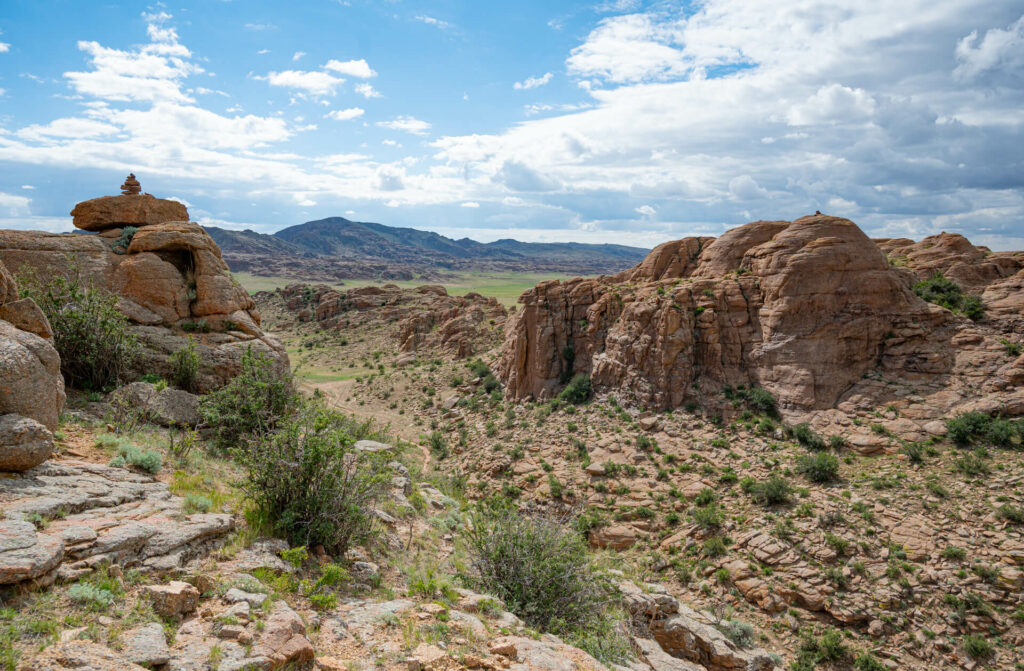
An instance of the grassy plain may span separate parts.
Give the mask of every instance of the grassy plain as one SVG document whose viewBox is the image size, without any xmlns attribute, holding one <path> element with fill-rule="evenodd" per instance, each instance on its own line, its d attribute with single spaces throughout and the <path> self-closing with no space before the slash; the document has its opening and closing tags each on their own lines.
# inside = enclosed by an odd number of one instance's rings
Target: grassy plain
<svg viewBox="0 0 1024 671">
<path fill-rule="evenodd" d="M 371 285 L 394 284 L 403 288 L 411 288 L 426 284 L 442 284 L 451 295 L 463 295 L 470 292 L 476 292 L 485 296 L 497 298 L 505 306 L 514 305 L 522 292 L 543 281 L 554 279 L 569 279 L 573 275 L 552 273 L 478 272 L 455 273 L 453 278 L 440 282 L 432 282 L 423 280 L 401 281 L 379 281 L 363 279 L 345 279 L 338 283 L 327 283 L 337 288 L 344 289 Z M 234 276 L 248 292 L 269 291 L 300 280 L 293 278 L 278 276 L 262 276 L 238 271 Z"/>
</svg>

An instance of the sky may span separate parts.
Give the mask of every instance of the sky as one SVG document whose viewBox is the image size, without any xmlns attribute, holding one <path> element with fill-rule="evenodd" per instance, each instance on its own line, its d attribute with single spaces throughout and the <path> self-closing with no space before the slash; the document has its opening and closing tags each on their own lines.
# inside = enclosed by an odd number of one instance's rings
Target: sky
<svg viewBox="0 0 1024 671">
<path fill-rule="evenodd" d="M 0 227 L 71 231 L 69 212 L 77 201 L 115 193 L 129 170 L 137 174 L 145 192 L 186 202 L 192 219 L 203 224 L 265 232 L 328 216 L 432 230 L 457 239 L 606 242 L 648 247 L 689 235 L 718 235 L 728 228 L 757 219 L 792 219 L 817 211 L 853 219 L 872 236 L 920 238 L 947 230 L 997 250 L 1024 249 L 1024 0 L 695 0 L 691 2 L 526 0 L 306 0 L 287 3 L 265 0 L 146 3 L 69 0 L 4 0 L 0 9 Z"/>
</svg>

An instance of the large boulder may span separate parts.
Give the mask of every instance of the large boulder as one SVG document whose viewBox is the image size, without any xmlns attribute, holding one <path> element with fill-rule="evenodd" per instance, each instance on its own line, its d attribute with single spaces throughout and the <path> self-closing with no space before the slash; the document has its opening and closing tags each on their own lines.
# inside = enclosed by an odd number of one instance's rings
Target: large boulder
<svg viewBox="0 0 1024 671">
<path fill-rule="evenodd" d="M 51 456 L 54 447 L 52 434 L 47 428 L 35 420 L 15 414 L 0 415 L 0 471 L 24 471 L 42 463 Z"/>
<path fill-rule="evenodd" d="M 78 203 L 71 212 L 74 226 L 80 229 L 90 231 L 100 231 L 127 226 L 140 227 L 172 221 L 188 221 L 188 214 L 185 205 L 176 201 L 157 198 L 149 194 L 105 196 Z"/>
<path fill-rule="evenodd" d="M 50 430 L 55 429 L 65 401 L 64 385 L 60 370 L 60 359 L 51 342 L 35 334 L 24 331 L 5 321 L 0 321 L 0 413 L 20 415 L 35 420 Z"/>
</svg>

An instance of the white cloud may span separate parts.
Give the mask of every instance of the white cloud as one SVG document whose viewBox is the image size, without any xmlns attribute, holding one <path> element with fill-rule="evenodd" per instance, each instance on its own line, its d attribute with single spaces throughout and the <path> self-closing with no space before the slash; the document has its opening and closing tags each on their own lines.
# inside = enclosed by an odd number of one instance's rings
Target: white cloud
<svg viewBox="0 0 1024 671">
<path fill-rule="evenodd" d="M 361 95 L 365 98 L 369 99 L 382 97 L 382 94 L 375 90 L 373 86 L 368 83 L 359 83 L 354 88 L 355 92 Z"/>
<path fill-rule="evenodd" d="M 0 192 L 0 208 L 5 209 L 10 217 L 28 213 L 31 202 L 31 198 Z"/>
<path fill-rule="evenodd" d="M 257 51 L 257 54 L 261 55 L 265 55 L 266 54 L 271 53 L 271 50 L 269 49 L 264 48 Z"/>
<path fill-rule="evenodd" d="M 757 183 L 755 179 L 749 175 L 740 175 L 730 180 L 728 185 L 729 193 L 733 199 L 742 201 L 753 200 L 767 196 L 767 191 Z"/>
<path fill-rule="evenodd" d="M 297 51 L 293 54 L 292 61 L 296 62 L 303 58 L 303 57 L 307 55 L 307 53 L 303 51 Z"/>
<path fill-rule="evenodd" d="M 446 29 L 451 26 L 448 22 L 426 15 L 419 15 L 414 17 L 416 21 L 435 26 L 441 29 Z"/>
<path fill-rule="evenodd" d="M 339 110 L 332 110 L 324 116 L 340 121 L 352 120 L 363 115 L 365 111 L 361 108 L 356 107 Z"/>
<path fill-rule="evenodd" d="M 386 146 L 397 147 L 401 147 L 402 145 L 396 141 L 394 140 L 388 139 L 384 139 L 386 140 L 382 140 L 382 144 Z"/>
<path fill-rule="evenodd" d="M 635 211 L 640 214 L 648 217 L 653 216 L 657 213 L 656 208 L 646 204 L 636 208 L 635 207 Z"/>
<path fill-rule="evenodd" d="M 615 83 L 632 82 L 677 77 L 689 72 L 691 65 L 678 45 L 682 37 L 674 24 L 660 22 L 655 16 L 644 14 L 631 14 L 602 20 L 597 28 L 593 30 L 583 44 L 573 49 L 566 65 L 570 74 L 585 77 L 601 77 Z"/>
<path fill-rule="evenodd" d="M 639 9 L 641 4 L 640 0 L 606 0 L 595 7 L 595 11 L 602 13 L 610 13 L 631 12 Z"/>
<path fill-rule="evenodd" d="M 21 188 L 25 190 L 35 190 L 36 187 L 32 185 L 22 185 Z"/>
<path fill-rule="evenodd" d="M 550 82 L 553 76 L 552 72 L 548 72 L 543 75 L 538 77 L 530 77 L 521 82 L 515 82 L 513 86 L 514 90 L 527 90 L 537 88 Z"/>
<path fill-rule="evenodd" d="M 301 91 L 314 96 L 325 96 L 334 95 L 336 89 L 344 80 L 324 72 L 287 70 L 279 72 L 270 72 L 264 77 L 253 77 L 256 79 L 268 81 L 270 85 Z"/>
<path fill-rule="evenodd" d="M 431 127 L 430 123 L 415 118 L 411 116 L 398 116 L 389 121 L 380 121 L 376 123 L 377 126 L 394 130 L 402 131 L 417 135 L 425 135 Z"/>
<path fill-rule="evenodd" d="M 273 24 L 267 23 L 247 23 L 243 25 L 245 29 L 253 31 L 259 31 L 276 30 L 277 26 Z"/>
<path fill-rule="evenodd" d="M 365 59 L 341 61 L 331 59 L 322 68 L 329 70 L 345 75 L 358 78 L 371 78 L 377 76 L 376 72 L 372 70 Z"/>
<path fill-rule="evenodd" d="M 0 53 L 5 53 L 9 51 L 11 45 L 8 43 L 0 42 Z"/>
<path fill-rule="evenodd" d="M 866 121 L 875 112 L 876 102 L 867 92 L 859 88 L 854 89 L 838 84 L 831 84 L 820 88 L 804 102 L 791 107 L 787 115 L 788 124 L 795 126 L 835 123 L 844 123 Z"/>
<path fill-rule="evenodd" d="M 95 138 L 117 134 L 121 130 L 116 126 L 92 119 L 74 118 L 61 118 L 46 124 L 34 124 L 23 128 L 17 131 L 16 135 L 22 139 L 36 141 L 46 141 L 61 138 Z"/>
<path fill-rule="evenodd" d="M 466 201 L 468 202 L 464 202 L 459 206 L 466 208 L 479 208 L 480 204 L 476 202 L 470 201 Z"/>
<path fill-rule="evenodd" d="M 978 31 L 973 31 L 958 42 L 955 53 L 958 64 L 953 73 L 956 78 L 962 80 L 973 78 L 987 71 L 1002 69 L 1009 71 L 1018 70 L 1024 65 L 1024 14 L 1006 29 L 995 28 L 988 30 L 980 41 Z"/>
</svg>

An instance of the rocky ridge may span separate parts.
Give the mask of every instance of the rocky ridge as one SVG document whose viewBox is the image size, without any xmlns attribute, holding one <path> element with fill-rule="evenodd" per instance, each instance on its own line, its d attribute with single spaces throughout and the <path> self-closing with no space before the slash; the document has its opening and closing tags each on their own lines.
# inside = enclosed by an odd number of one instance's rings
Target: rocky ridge
<svg viewBox="0 0 1024 671">
<path fill-rule="evenodd" d="M 436 352 L 460 359 L 489 349 L 495 333 L 499 333 L 508 313 L 497 300 L 472 293 L 462 296 L 450 296 L 443 286 L 427 285 L 405 290 L 390 284 L 362 287 L 339 291 L 325 285 L 314 286 L 296 283 L 283 288 L 278 296 L 269 292 L 262 292 L 255 297 L 261 304 L 279 312 L 277 326 L 288 329 L 292 322 L 311 323 L 323 328 L 339 331 L 376 325 L 386 330 L 397 343 L 399 351 L 409 354 Z"/>
</svg>

